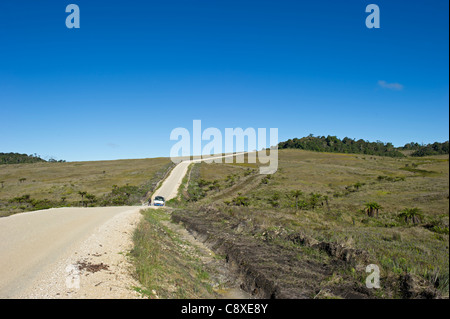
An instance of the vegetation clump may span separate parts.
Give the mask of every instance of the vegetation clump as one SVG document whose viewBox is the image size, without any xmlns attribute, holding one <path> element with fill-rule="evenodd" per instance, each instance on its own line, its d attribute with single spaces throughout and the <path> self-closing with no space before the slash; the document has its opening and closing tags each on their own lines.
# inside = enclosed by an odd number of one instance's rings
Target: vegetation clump
<svg viewBox="0 0 450 319">
<path fill-rule="evenodd" d="M 43 159 L 41 158 L 36 154 L 30 155 L 24 154 L 14 153 L 10 152 L 12 153 L 0 153 L 0 164 L 15 164 L 30 163 L 47 162 Z"/>
<path fill-rule="evenodd" d="M 380 141 L 374 142 L 365 141 L 361 139 L 356 140 L 346 137 L 341 140 L 335 136 L 313 136 L 312 134 L 306 137 L 290 139 L 284 142 L 280 142 L 277 147 L 280 149 L 285 149 L 289 148 L 323 152 L 346 153 L 362 154 L 395 157 L 405 157 L 405 155 L 395 148 L 392 143 L 384 143 Z"/>
<path fill-rule="evenodd" d="M 366 141 L 361 139 L 357 140 L 346 137 L 341 140 L 335 136 L 315 136 L 311 134 L 309 136 L 301 138 L 293 138 L 278 144 L 278 149 L 298 149 L 322 152 L 347 153 L 373 155 L 395 157 L 406 157 L 401 151 L 414 151 L 409 155 L 416 157 L 421 157 L 425 156 L 449 154 L 449 141 L 443 142 L 444 143 L 437 142 L 430 144 L 422 145 L 414 142 L 406 144 L 402 147 L 394 147 L 392 143 L 385 143 L 380 141 L 372 142 Z"/>
</svg>

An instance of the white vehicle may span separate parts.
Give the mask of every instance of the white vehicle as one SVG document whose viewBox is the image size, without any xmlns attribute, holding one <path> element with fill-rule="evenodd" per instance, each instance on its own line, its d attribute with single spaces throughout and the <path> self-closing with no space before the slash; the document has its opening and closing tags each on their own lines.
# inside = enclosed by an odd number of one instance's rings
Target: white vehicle
<svg viewBox="0 0 450 319">
<path fill-rule="evenodd" d="M 164 197 L 160 196 L 156 196 L 154 199 L 154 206 L 165 206 L 165 201 Z"/>
</svg>

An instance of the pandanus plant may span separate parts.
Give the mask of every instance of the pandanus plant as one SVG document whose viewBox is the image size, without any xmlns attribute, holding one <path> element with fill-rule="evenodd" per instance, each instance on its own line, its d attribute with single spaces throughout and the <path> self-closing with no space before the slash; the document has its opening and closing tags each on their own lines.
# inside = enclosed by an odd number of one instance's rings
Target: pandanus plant
<svg viewBox="0 0 450 319">
<path fill-rule="evenodd" d="M 295 199 L 295 205 L 296 209 L 298 209 L 298 205 L 299 199 L 303 194 L 303 192 L 299 190 L 293 190 L 292 192 L 291 190 L 290 196 Z"/>
<path fill-rule="evenodd" d="M 399 215 L 399 217 L 403 218 L 406 223 L 413 222 L 411 223 L 416 224 L 420 223 L 423 218 L 423 216 L 422 211 L 418 208 L 404 208 Z"/>
<path fill-rule="evenodd" d="M 382 208 L 378 203 L 374 202 L 370 202 L 365 204 L 365 209 L 369 217 L 374 217 L 376 211 L 376 215 L 378 219 L 378 214 L 380 209 Z"/>
</svg>

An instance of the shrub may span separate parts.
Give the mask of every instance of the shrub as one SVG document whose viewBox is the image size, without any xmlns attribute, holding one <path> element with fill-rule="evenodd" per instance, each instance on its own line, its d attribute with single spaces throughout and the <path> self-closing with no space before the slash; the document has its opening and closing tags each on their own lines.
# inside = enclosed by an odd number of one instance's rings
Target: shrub
<svg viewBox="0 0 450 319">
<path fill-rule="evenodd" d="M 249 198 L 244 196 L 237 196 L 232 200 L 232 204 L 236 206 L 248 206 L 250 205 Z"/>
<path fill-rule="evenodd" d="M 278 193 L 274 193 L 268 200 L 269 204 L 273 207 L 276 208 L 274 207 L 279 207 L 280 204 L 279 203 L 280 195 Z"/>
</svg>

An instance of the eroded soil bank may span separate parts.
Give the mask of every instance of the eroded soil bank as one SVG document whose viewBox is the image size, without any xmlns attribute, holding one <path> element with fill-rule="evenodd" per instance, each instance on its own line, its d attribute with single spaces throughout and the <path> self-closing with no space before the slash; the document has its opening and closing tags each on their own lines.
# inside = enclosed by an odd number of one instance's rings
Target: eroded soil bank
<svg viewBox="0 0 450 319">
<path fill-rule="evenodd" d="M 177 210 L 172 213 L 172 220 L 182 224 L 199 240 L 203 242 L 215 252 L 225 256 L 230 269 L 241 279 L 241 288 L 256 298 L 293 298 L 297 299 L 312 298 L 372 298 L 376 297 L 370 289 L 366 288 L 364 282 L 358 274 L 364 266 L 366 255 L 362 252 L 328 245 L 321 248 L 321 244 L 300 235 L 269 233 L 258 233 L 258 226 L 248 225 L 242 220 L 238 220 L 211 207 L 195 211 L 189 210 Z"/>
<path fill-rule="evenodd" d="M 380 274 L 381 289 L 367 288 L 366 281 L 369 275 L 365 270 L 368 265 L 377 263 L 373 256 L 366 251 L 341 243 L 319 241 L 299 231 L 291 232 L 281 228 L 269 228 L 263 223 L 257 223 L 245 214 L 236 214 L 233 210 L 227 211 L 210 205 L 195 209 L 180 209 L 172 211 L 172 221 L 180 223 L 199 240 L 218 254 L 225 256 L 228 266 L 241 283 L 241 288 L 255 298 L 279 298 L 283 299 L 324 298 L 362 299 L 369 298 L 417 298 L 422 299 L 443 298 L 438 290 L 429 283 L 416 275 L 408 273 L 393 275 Z"/>
</svg>

